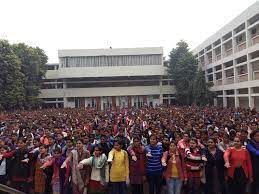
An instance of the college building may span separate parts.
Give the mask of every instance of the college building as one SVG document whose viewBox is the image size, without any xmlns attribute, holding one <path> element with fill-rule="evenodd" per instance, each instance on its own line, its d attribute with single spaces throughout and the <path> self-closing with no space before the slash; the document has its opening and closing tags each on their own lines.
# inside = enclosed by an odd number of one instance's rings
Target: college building
<svg viewBox="0 0 259 194">
<path fill-rule="evenodd" d="M 147 48 L 129 48 L 115 49 L 111 48 L 107 49 L 86 49 L 58 50 L 59 64 L 47 64 L 46 78 L 44 80 L 39 98 L 43 99 L 45 107 L 94 107 L 100 110 L 104 110 L 108 108 L 123 107 L 140 107 L 144 105 L 155 106 L 164 103 L 172 103 L 175 91 L 171 84 L 171 80 L 167 76 L 166 68 L 163 61 L 163 48 L 159 47 L 151 47 Z"/>
<path fill-rule="evenodd" d="M 205 73 L 206 81 L 213 84 L 212 90 L 216 92 L 217 97 L 214 101 L 215 105 L 226 107 L 230 107 L 255 108 L 259 109 L 259 1 L 258 1 L 248 8 L 246 10 L 193 50 L 195 56 L 198 60 L 200 66 Z"/>
</svg>

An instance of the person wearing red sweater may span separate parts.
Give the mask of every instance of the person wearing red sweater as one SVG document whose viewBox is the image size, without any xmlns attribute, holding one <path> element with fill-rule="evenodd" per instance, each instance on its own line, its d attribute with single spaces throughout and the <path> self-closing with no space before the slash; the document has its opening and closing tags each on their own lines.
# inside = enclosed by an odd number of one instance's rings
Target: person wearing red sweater
<svg viewBox="0 0 259 194">
<path fill-rule="evenodd" d="M 235 146 L 232 148 L 227 149 L 227 150 L 224 154 L 225 167 L 227 168 L 227 177 L 229 186 L 229 190 L 230 194 L 244 194 L 246 189 L 246 187 L 248 180 L 252 181 L 252 166 L 250 157 L 249 153 L 242 145 L 241 141 L 239 137 L 235 137 L 234 140 Z"/>
</svg>

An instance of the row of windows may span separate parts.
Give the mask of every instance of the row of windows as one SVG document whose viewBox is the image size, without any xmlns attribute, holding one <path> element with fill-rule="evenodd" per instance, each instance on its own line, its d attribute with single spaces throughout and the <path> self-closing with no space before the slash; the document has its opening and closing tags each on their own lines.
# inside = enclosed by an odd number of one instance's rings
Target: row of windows
<svg viewBox="0 0 259 194">
<path fill-rule="evenodd" d="M 96 56 L 76 57 L 61 57 L 60 60 L 61 67 L 93 67 L 114 66 L 130 66 L 151 65 L 162 65 L 162 55 L 136 55 L 132 56 Z"/>
</svg>

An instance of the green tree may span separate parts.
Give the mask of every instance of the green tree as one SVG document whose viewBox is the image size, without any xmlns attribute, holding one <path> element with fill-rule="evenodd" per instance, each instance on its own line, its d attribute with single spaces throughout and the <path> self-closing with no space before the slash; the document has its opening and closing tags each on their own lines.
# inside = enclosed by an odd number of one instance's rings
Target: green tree
<svg viewBox="0 0 259 194">
<path fill-rule="evenodd" d="M 16 55 L 17 55 L 21 62 L 21 71 L 25 76 L 24 82 L 25 96 L 25 108 L 29 108 L 36 107 L 40 102 L 38 98 L 37 98 L 40 92 L 41 82 L 42 84 L 42 79 L 45 75 L 46 71 L 46 64 L 48 60 L 48 58 L 42 49 L 41 49 L 37 47 L 36 48 L 28 46 L 22 43 L 18 43 L 20 44 L 15 44 L 13 45 L 13 49 Z"/>
<path fill-rule="evenodd" d="M 172 80 L 176 90 L 176 98 L 179 103 L 184 105 L 188 105 L 192 104 L 193 100 L 193 83 L 196 74 L 198 61 L 195 58 L 192 53 L 189 49 L 187 43 L 183 41 L 181 41 L 177 43 L 177 47 L 173 49 L 172 50 L 169 55 L 169 59 L 168 72 L 169 76 Z"/>
<path fill-rule="evenodd" d="M 3 110 L 12 110 L 17 108 L 21 108 L 24 103 L 25 99 L 25 96 L 23 83 L 25 78 L 23 73 L 21 71 L 21 62 L 19 58 L 17 57 L 13 51 L 12 47 L 7 40 L 0 40 L 0 94 L 0 109 Z"/>
<path fill-rule="evenodd" d="M 209 90 L 212 85 L 213 84 L 207 83 L 206 82 L 204 73 L 201 68 L 199 70 L 196 75 L 193 85 L 193 91 L 194 103 L 199 106 L 204 106 L 208 104 L 213 104 L 213 98 L 216 97 L 216 94 L 213 92 Z"/>
</svg>

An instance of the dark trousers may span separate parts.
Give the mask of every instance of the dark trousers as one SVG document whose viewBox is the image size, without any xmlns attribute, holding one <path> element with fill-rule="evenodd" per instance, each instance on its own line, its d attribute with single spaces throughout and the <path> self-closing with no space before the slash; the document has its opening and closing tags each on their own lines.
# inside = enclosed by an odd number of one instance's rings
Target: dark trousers
<svg viewBox="0 0 259 194">
<path fill-rule="evenodd" d="M 187 187 L 187 193 L 190 194 L 200 194 L 201 192 L 201 182 L 200 177 L 190 177 L 188 178 Z"/>
<path fill-rule="evenodd" d="M 126 194 L 126 182 L 111 182 L 111 188 L 112 194 Z"/>
<path fill-rule="evenodd" d="M 143 194 L 143 184 L 131 184 L 131 186 L 132 194 Z"/>
<path fill-rule="evenodd" d="M 149 194 L 159 194 L 161 193 L 162 183 L 162 175 L 161 173 L 157 173 L 157 174 L 148 175 L 147 178 L 149 185 Z"/>
<path fill-rule="evenodd" d="M 247 179 L 244 171 L 242 167 L 240 167 L 235 169 L 233 178 L 230 178 L 229 176 L 228 184 L 229 194 L 244 194 L 246 191 Z"/>
<path fill-rule="evenodd" d="M 26 182 L 17 182 L 13 181 L 12 183 L 12 187 L 16 189 L 17 190 L 27 193 L 29 193 L 29 184 Z"/>
</svg>

